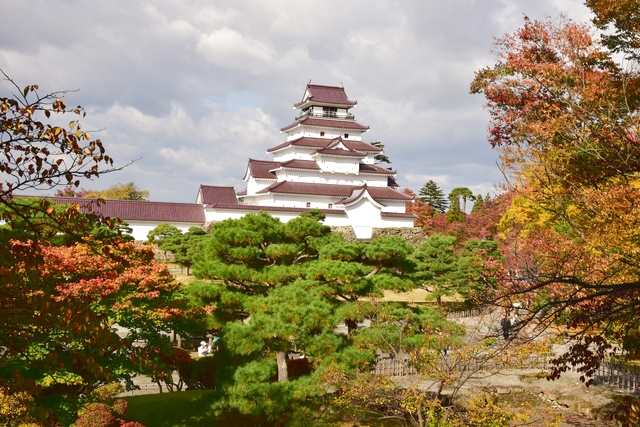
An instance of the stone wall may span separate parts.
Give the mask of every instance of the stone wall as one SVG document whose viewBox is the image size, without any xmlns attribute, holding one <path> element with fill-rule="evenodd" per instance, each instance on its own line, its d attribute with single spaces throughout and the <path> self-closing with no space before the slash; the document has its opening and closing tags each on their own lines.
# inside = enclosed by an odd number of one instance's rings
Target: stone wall
<svg viewBox="0 0 640 427">
<path fill-rule="evenodd" d="M 410 243 L 415 247 L 418 247 L 425 240 L 426 235 L 422 229 L 418 227 L 409 228 L 404 227 L 400 228 L 373 228 L 372 235 L 372 239 L 380 236 L 384 236 L 388 237 L 393 236 L 397 236 L 401 237 Z M 357 239 L 351 226 L 332 226 L 331 229 L 332 233 L 342 234 L 346 242 L 361 241 Z M 370 239 L 365 240 L 370 242 Z"/>
<path fill-rule="evenodd" d="M 220 221 L 213 221 L 205 222 L 205 223 L 202 227 L 203 230 L 208 234 L 210 234 L 213 226 L 214 225 Z"/>
<path fill-rule="evenodd" d="M 335 234 L 342 234 L 345 240 L 345 241 L 350 242 L 356 241 L 356 237 L 352 227 L 350 226 L 331 226 L 331 232 Z"/>
<path fill-rule="evenodd" d="M 401 228 L 374 228 L 372 232 L 372 238 L 383 236 L 389 237 L 392 236 L 397 236 L 401 237 L 407 241 L 415 247 L 417 247 L 421 245 L 427 237 L 424 231 L 419 227 L 407 228 L 406 226 Z"/>
</svg>

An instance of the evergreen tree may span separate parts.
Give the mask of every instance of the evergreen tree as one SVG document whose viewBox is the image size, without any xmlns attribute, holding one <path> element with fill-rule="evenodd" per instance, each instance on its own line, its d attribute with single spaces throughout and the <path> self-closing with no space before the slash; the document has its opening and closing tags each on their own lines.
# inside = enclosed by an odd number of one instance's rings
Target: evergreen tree
<svg viewBox="0 0 640 427">
<path fill-rule="evenodd" d="M 195 255 L 201 248 L 203 241 L 203 237 L 206 236 L 206 232 L 200 227 L 190 227 L 186 233 L 175 234 L 164 239 L 159 246 L 160 249 L 166 252 L 170 252 L 173 254 L 175 262 L 186 269 L 187 276 L 189 275 L 191 266 L 193 265 Z"/>
<path fill-rule="evenodd" d="M 475 197 L 469 188 L 465 187 L 457 187 L 452 190 L 448 196 L 450 201 L 456 198 L 458 206 L 460 204 L 460 200 L 462 200 L 462 206 L 461 211 L 466 214 L 466 206 L 467 200 L 475 201 Z"/>
<path fill-rule="evenodd" d="M 482 195 L 480 194 L 478 194 L 475 198 L 472 208 L 471 212 L 476 212 L 481 209 L 484 203 L 484 199 Z"/>
<path fill-rule="evenodd" d="M 374 160 L 378 163 L 385 163 L 390 164 L 392 163 L 388 157 L 384 154 L 383 150 L 380 154 L 375 155 Z M 376 141 L 377 142 L 372 142 L 369 144 L 380 149 L 384 150 L 385 145 L 380 142 Z"/>
<path fill-rule="evenodd" d="M 460 296 L 466 299 L 473 292 L 478 293 L 495 284 L 494 272 L 497 267 L 488 261 L 501 259 L 496 242 L 491 240 L 470 240 L 460 249 L 456 249 L 457 240 L 455 236 L 447 236 L 439 234 L 433 234 L 409 257 L 416 263 L 416 269 L 414 275 L 423 288 L 431 291 L 429 298 L 436 300 L 440 307 L 443 296 Z"/>
<path fill-rule="evenodd" d="M 426 203 L 433 208 L 435 212 L 439 213 L 443 213 L 446 211 L 448 203 L 445 197 L 443 192 L 433 180 L 428 180 L 419 191 L 419 198 L 422 202 Z"/>
<path fill-rule="evenodd" d="M 447 222 L 452 223 L 459 223 L 465 222 L 465 217 L 460 207 L 460 202 L 459 197 L 449 194 L 449 208 L 446 213 L 445 217 Z"/>
<path fill-rule="evenodd" d="M 373 361 L 375 354 L 371 346 L 355 347 L 353 341 L 357 332 L 357 323 L 367 316 L 367 303 L 361 300 L 366 296 L 382 296 L 382 289 L 408 290 L 414 287 L 410 273 L 414 264 L 406 259 L 413 249 L 405 240 L 396 237 L 378 238 L 369 244 L 345 242 L 342 236 L 331 234 L 330 228 L 320 223 L 325 216 L 318 211 L 311 211 L 285 224 L 263 212 L 215 224 L 193 266 L 194 276 L 209 281 L 195 281 L 186 289 L 197 304 L 215 306 L 209 327 L 221 337 L 221 348 L 214 356 L 218 360 L 217 386 L 224 396 L 214 406 L 220 412 L 236 411 L 257 417 L 266 417 L 285 425 L 306 425 L 321 424 L 328 411 L 318 413 L 315 406 L 326 397 L 326 370 L 339 368 L 343 374 L 365 368 L 365 364 Z M 305 355 L 303 367 L 293 367 L 287 356 L 293 352 Z M 347 335 L 336 334 L 335 329 L 341 322 L 347 325 Z"/>
<path fill-rule="evenodd" d="M 167 223 L 159 223 L 158 226 L 151 230 L 147 235 L 148 243 L 156 244 L 159 249 L 163 250 L 165 262 L 167 258 L 167 254 L 168 250 L 162 249 L 162 246 L 165 241 L 175 236 L 178 236 L 182 234 L 182 231 L 176 227 L 171 225 Z"/>
</svg>

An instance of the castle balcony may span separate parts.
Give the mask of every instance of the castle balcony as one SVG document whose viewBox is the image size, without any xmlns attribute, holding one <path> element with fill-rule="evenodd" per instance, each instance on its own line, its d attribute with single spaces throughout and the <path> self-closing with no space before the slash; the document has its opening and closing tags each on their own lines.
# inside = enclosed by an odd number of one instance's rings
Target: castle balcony
<svg viewBox="0 0 640 427">
<path fill-rule="evenodd" d="M 315 112 L 309 111 L 303 111 L 295 117 L 296 122 L 297 121 L 307 117 L 320 118 L 342 119 L 347 120 L 355 120 L 355 115 L 351 113 L 340 113 L 332 111 Z"/>
</svg>

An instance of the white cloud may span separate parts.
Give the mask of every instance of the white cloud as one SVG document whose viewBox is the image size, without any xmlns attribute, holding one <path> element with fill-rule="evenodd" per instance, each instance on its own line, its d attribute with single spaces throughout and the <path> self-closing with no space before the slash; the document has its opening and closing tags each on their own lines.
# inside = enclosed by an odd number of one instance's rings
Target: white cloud
<svg viewBox="0 0 640 427">
<path fill-rule="evenodd" d="M 360 101 L 354 112 L 360 122 L 372 127 L 364 136 L 367 141 L 381 140 L 398 173 L 399 184 L 417 190 L 429 179 L 434 179 L 446 191 L 463 185 L 483 194 L 502 178 L 486 138 L 487 113 L 482 110 L 482 97 L 467 93 L 474 71 L 495 61 L 489 53 L 493 37 L 513 31 L 522 24 L 523 13 L 537 19 L 563 11 L 578 21 L 591 16 L 580 0 L 452 0 L 448 1 L 330 0 L 318 2 L 243 0 L 194 0 L 187 2 L 172 0 L 95 0 L 84 3 L 49 0 L 34 8 L 30 2 L 7 1 L 0 16 L 0 67 L 22 85 L 37 83 L 45 90 L 82 89 L 66 98 L 69 104 L 81 104 L 89 109 L 85 128 L 106 129 L 95 137 L 101 138 L 110 154 L 121 164 L 142 157 L 138 162 L 119 173 L 85 186 L 99 189 L 116 182 L 135 181 L 140 187 L 150 189 L 152 200 L 193 201 L 199 183 L 243 186 L 242 178 L 248 157 L 269 159 L 264 150 L 285 140 L 278 130 L 293 121 L 292 104 L 301 98 L 307 78 L 322 85 L 343 82 L 350 98 Z M 0 81 L 0 95 L 11 89 Z"/>
<path fill-rule="evenodd" d="M 275 52 L 267 44 L 243 35 L 232 29 L 226 27 L 207 34 L 203 34 L 198 41 L 196 47 L 196 52 L 204 57 L 213 64 L 240 70 L 245 70 L 248 68 L 253 72 L 258 71 L 258 65 L 261 71 L 264 71 L 263 63 L 268 63 L 272 61 Z"/>
</svg>

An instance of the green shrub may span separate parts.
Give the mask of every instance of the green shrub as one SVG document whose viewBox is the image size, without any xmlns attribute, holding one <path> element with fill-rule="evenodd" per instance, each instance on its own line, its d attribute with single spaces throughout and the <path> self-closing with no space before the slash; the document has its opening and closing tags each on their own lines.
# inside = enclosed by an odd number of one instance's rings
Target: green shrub
<svg viewBox="0 0 640 427">
<path fill-rule="evenodd" d="M 115 427 L 117 422 L 116 418 L 113 415 L 109 409 L 109 411 L 100 409 L 100 410 L 89 411 L 84 413 L 76 422 L 77 427 Z"/>
<path fill-rule="evenodd" d="M 191 366 L 191 375 L 189 381 L 187 381 L 188 387 L 194 389 L 215 389 L 215 382 L 216 362 L 213 357 L 202 357 L 194 360 Z"/>
</svg>

